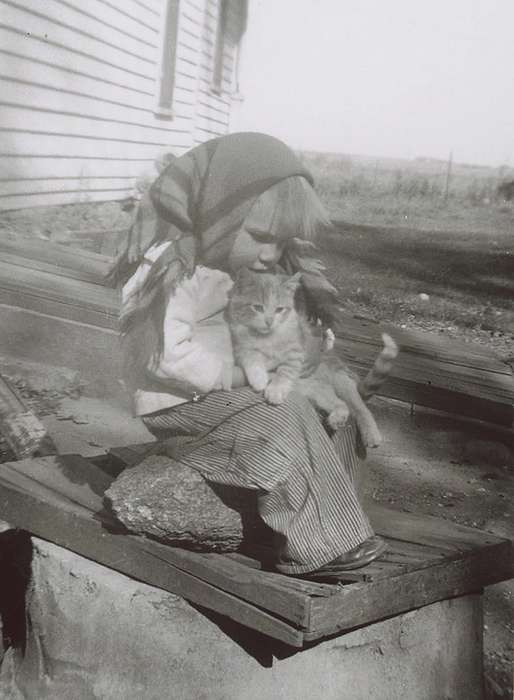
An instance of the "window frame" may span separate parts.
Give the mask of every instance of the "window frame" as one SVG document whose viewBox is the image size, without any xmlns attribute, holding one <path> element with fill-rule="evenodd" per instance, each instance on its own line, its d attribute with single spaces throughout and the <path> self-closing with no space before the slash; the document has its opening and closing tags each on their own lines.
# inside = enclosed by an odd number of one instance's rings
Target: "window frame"
<svg viewBox="0 0 514 700">
<path fill-rule="evenodd" d="M 180 8 L 180 0 L 167 0 L 161 36 L 161 58 L 159 64 L 157 103 L 154 110 L 155 116 L 162 119 L 174 119 L 174 105 L 177 49 L 178 31 Z"/>
</svg>

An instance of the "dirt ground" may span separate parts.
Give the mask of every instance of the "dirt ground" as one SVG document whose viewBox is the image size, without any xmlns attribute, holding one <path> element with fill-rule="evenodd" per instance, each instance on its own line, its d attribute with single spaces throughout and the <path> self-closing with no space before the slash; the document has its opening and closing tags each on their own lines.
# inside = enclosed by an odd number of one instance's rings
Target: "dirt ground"
<svg viewBox="0 0 514 700">
<path fill-rule="evenodd" d="M 420 408 L 413 410 L 401 402 L 374 398 L 372 406 L 384 436 L 384 445 L 370 452 L 364 468 L 363 499 L 389 504 L 401 510 L 433 515 L 514 539 L 514 439 L 512 433 L 476 422 L 461 420 L 448 415 Z M 100 454 L 112 446 L 149 441 L 151 437 L 139 420 L 131 418 L 127 405 L 80 396 L 77 375 L 62 368 L 52 368 L 0 358 L 0 371 L 14 382 L 32 408 L 40 414 L 61 453 Z M 485 671 L 488 700 L 513 698 L 514 580 L 488 588 L 485 595 L 484 637 L 485 641 Z M 12 458 L 3 444 L 3 460 Z"/>
</svg>

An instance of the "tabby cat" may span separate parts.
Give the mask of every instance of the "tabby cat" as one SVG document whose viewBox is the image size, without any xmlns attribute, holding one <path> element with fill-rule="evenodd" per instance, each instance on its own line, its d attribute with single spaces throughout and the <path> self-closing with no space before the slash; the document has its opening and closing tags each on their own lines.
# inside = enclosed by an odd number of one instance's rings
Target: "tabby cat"
<svg viewBox="0 0 514 700">
<path fill-rule="evenodd" d="M 295 301 L 296 293 L 301 281 L 301 275 L 288 276 L 253 272 L 244 268 L 239 273 L 232 289 L 227 310 L 227 318 L 231 332 L 235 363 L 243 368 L 250 385 L 256 391 L 263 391 L 267 402 L 280 405 L 285 400 L 292 388 L 307 396 L 316 408 L 327 413 L 328 423 L 333 431 L 345 424 L 350 413 L 355 417 L 365 447 L 377 447 L 381 441 L 381 435 L 375 420 L 365 402 L 378 388 L 387 376 L 398 351 L 396 344 L 390 336 L 383 334 L 384 346 L 368 375 L 360 382 L 334 353 L 326 349 L 312 326 L 296 308 Z"/>
</svg>

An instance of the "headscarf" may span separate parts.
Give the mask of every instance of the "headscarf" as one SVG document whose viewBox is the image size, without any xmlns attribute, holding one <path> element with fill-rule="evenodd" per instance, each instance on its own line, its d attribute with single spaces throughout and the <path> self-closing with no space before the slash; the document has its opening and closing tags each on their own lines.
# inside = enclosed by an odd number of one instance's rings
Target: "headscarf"
<svg viewBox="0 0 514 700">
<path fill-rule="evenodd" d="M 181 157 L 172 160 L 160 174 L 150 188 L 149 195 L 157 217 L 138 215 L 133 226 L 140 228 L 135 233 L 146 242 L 145 249 L 157 243 L 171 242 L 153 264 L 144 282 L 125 304 L 121 320 L 121 330 L 125 335 L 152 316 L 158 334 L 157 351 L 162 352 L 162 327 L 167 299 L 181 280 L 192 274 L 196 265 L 200 263 L 215 268 L 226 262 L 236 236 L 250 210 L 260 195 L 276 184 L 292 176 L 302 176 L 311 186 L 314 179 L 291 149 L 278 139 L 265 134 L 248 132 L 232 134 L 213 139 L 194 148 Z M 144 249 L 139 258 L 130 262 L 125 254 L 118 265 L 118 271 L 123 279 L 143 259 Z"/>
</svg>

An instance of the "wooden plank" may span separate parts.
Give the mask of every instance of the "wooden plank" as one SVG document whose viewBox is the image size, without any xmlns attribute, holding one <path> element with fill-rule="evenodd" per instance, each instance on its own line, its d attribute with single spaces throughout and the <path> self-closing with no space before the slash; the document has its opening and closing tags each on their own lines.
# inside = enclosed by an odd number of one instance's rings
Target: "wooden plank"
<svg viewBox="0 0 514 700">
<path fill-rule="evenodd" d="M 161 146 L 166 147 L 171 129 L 161 127 L 158 122 L 151 124 L 146 124 L 140 118 L 137 123 L 130 123 L 128 119 L 114 119 L 109 116 L 89 118 L 85 115 L 79 115 L 67 110 L 44 109 L 40 110 L 28 109 L 22 106 L 11 106 L 4 103 L 2 107 L 2 129 L 24 130 L 30 133 L 34 131 L 39 132 L 43 121 L 45 135 L 63 135 L 94 139 L 125 141 L 129 143 L 144 143 Z M 180 110 L 173 122 L 173 130 L 174 138 L 178 141 L 184 138 L 183 134 L 189 134 L 189 127 L 188 120 L 181 115 Z"/>
<path fill-rule="evenodd" d="M 170 145 L 167 133 L 158 141 L 146 142 L 141 139 L 137 142 L 121 138 L 117 140 L 113 138 L 75 136 L 75 135 L 47 133 L 43 130 L 39 131 L 22 131 L 8 130 L 3 132 L 5 139 L 5 145 L 1 150 L 7 154 L 16 153 L 26 155 L 51 156 L 57 154 L 64 153 L 77 157 L 90 156 L 119 159 L 126 155 L 128 148 L 132 158 L 153 159 L 160 153 L 169 151 L 181 143 L 186 144 L 189 138 L 188 134 L 184 132 L 173 132 L 173 145 Z"/>
<path fill-rule="evenodd" d="M 420 373 L 420 368 L 424 369 L 422 379 L 428 384 L 445 387 L 449 386 L 456 391 L 460 389 L 463 382 L 467 385 L 472 385 L 478 396 L 489 389 L 496 391 L 504 391 L 512 386 L 513 378 L 509 366 L 499 361 L 494 364 L 490 360 L 484 361 L 483 367 L 479 366 L 480 359 L 475 360 L 476 367 L 470 366 L 468 358 L 465 354 L 460 354 L 460 362 L 445 362 L 429 356 L 425 357 L 402 349 L 400 359 L 395 362 L 392 372 L 397 376 L 407 380 Z M 378 354 L 380 349 L 362 341 L 344 340 L 339 339 L 336 344 L 336 349 L 348 362 L 363 369 L 372 365 Z M 451 342 L 447 352 L 451 351 Z"/>
<path fill-rule="evenodd" d="M 5 179 L 0 179 L 0 197 L 5 198 L 24 197 L 32 195 L 40 196 L 48 193 L 93 192 L 118 192 L 117 199 L 122 199 L 121 193 L 133 193 L 134 187 L 134 180 L 128 177 L 118 178 L 110 178 L 102 176 L 89 178 L 83 177 L 74 178 L 70 177 L 59 179 L 54 177 L 37 179 L 31 177 L 11 180 Z"/>
<path fill-rule="evenodd" d="M 116 7 L 111 2 L 107 3 L 100 0 L 88 0 L 87 6 L 80 0 L 66 0 L 67 4 L 73 6 L 77 11 L 77 24 L 81 25 L 83 16 L 91 20 L 98 20 L 105 26 L 117 30 L 125 36 L 138 38 L 152 45 L 157 46 L 161 27 L 162 19 L 159 15 L 153 14 L 134 4 L 130 5 L 125 2 Z M 161 6 L 157 6 L 156 10 L 161 11 Z"/>
<path fill-rule="evenodd" d="M 284 577 L 276 573 L 260 571 L 216 554 L 201 554 L 174 547 L 167 547 L 167 561 L 180 569 L 245 600 L 277 614 L 301 627 L 305 625 L 308 602 L 305 592 L 280 583 Z M 103 495 L 113 480 L 112 476 L 90 461 L 78 455 L 66 455 L 52 458 L 23 460 L 6 466 L 2 475 L 9 482 L 30 492 L 36 487 L 45 500 L 52 499 L 64 505 L 80 506 L 94 514 L 102 513 L 103 505 Z M 113 522 L 108 515 L 97 515 L 108 527 Z M 151 551 L 153 540 L 147 540 L 145 546 Z M 124 528 L 118 522 L 117 529 Z"/>
<path fill-rule="evenodd" d="M 238 622 L 296 647 L 302 646 L 303 634 L 300 630 L 241 599 L 202 580 L 176 566 L 176 553 L 169 547 L 137 537 L 108 531 L 104 526 L 109 524 L 105 517 L 48 489 L 42 488 L 40 482 L 13 470 L 14 465 L 0 474 L 0 514 L 7 522 L 123 573 L 176 594 L 224 615 Z M 243 571 L 252 571 L 243 566 L 232 563 Z M 288 593 L 283 599 L 293 599 L 292 594 Z M 199 556 L 198 566 L 204 563 Z"/>
<path fill-rule="evenodd" d="M 123 0 L 109 0 L 110 6 L 116 6 L 117 11 L 121 12 L 132 19 L 137 23 L 159 31 L 161 24 L 161 10 L 160 5 L 163 3 L 158 3 L 155 8 L 146 8 L 145 3 Z M 74 0 L 75 4 L 80 3 L 80 0 Z"/>
<path fill-rule="evenodd" d="M 107 6 L 102 4 L 96 17 L 91 13 L 88 7 L 82 6 L 72 7 L 69 2 L 59 2 L 59 0 L 46 0 L 44 6 L 35 6 L 31 3 L 24 3 L 13 0 L 4 0 L 4 4 L 12 11 L 7 17 L 17 17 L 15 10 L 26 13 L 26 21 L 54 28 L 48 35 L 50 37 L 60 31 L 74 34 L 77 39 L 89 39 L 94 46 L 102 46 L 120 51 L 127 55 L 137 57 L 149 63 L 153 62 L 158 39 L 158 32 L 152 30 L 143 25 L 137 31 L 137 23 L 133 23 L 131 27 L 124 23 L 123 16 L 119 16 L 118 23 L 111 23 L 106 15 Z"/>
<path fill-rule="evenodd" d="M 75 26 L 62 23 L 58 18 L 60 10 L 56 8 L 56 18 L 49 17 L 46 12 L 39 12 L 12 2 L 4 2 L 2 6 L 2 20 L 3 24 L 26 32 L 27 37 L 36 37 L 44 40 L 45 35 L 58 44 L 83 53 L 89 56 L 101 58 L 116 66 L 125 68 L 143 76 L 153 78 L 156 70 L 156 59 L 155 50 L 144 46 L 138 42 L 132 42 L 128 50 L 122 44 L 121 37 L 117 37 L 119 44 L 106 28 L 103 33 L 104 37 L 86 35 L 81 32 L 79 23 Z"/>
<path fill-rule="evenodd" d="M 39 313 L 57 318 L 90 325 L 108 331 L 117 331 L 119 327 L 118 315 L 103 311 L 90 308 L 85 305 L 70 303 L 56 299 L 49 299 L 42 295 L 3 287 L 0 280 L 0 304 Z M 63 326 L 63 334 L 66 331 Z"/>
<path fill-rule="evenodd" d="M 474 352 L 473 347 L 469 348 L 471 361 L 457 343 L 454 351 L 453 341 L 444 341 L 446 359 L 452 358 L 452 362 L 440 362 L 429 356 L 413 353 L 403 348 L 388 378 L 380 390 L 381 395 L 493 422 L 510 427 L 514 419 L 514 379 L 508 366 L 495 359 L 486 358 L 483 363 L 484 367 L 479 369 L 481 361 L 479 353 Z M 370 367 L 379 351 L 381 344 L 379 338 L 380 326 L 372 326 L 367 330 L 361 326 L 356 340 L 350 334 L 337 340 L 336 349 L 349 366 L 362 376 Z M 425 333 L 409 332 L 411 345 L 423 346 Z M 396 331 L 391 329 L 391 334 L 396 337 Z"/>
<path fill-rule="evenodd" d="M 45 65 L 52 70 L 59 70 L 69 74 L 86 76 L 90 79 L 138 92 L 153 92 L 155 76 L 140 75 L 121 66 L 114 65 L 99 56 L 88 55 L 77 50 L 72 45 L 68 47 L 50 38 L 45 40 L 36 36 L 31 36 L 29 41 L 18 28 L 3 25 L 0 29 L 0 44 L 3 52 L 16 56 L 28 66 L 35 64 Z"/>
<path fill-rule="evenodd" d="M 84 190 L 68 192 L 55 191 L 46 194 L 22 195 L 15 195 L 0 197 L 0 211 L 8 211 L 31 208 L 81 203 L 85 201 L 89 203 L 94 202 L 118 201 L 130 196 L 132 189 L 125 190 L 101 190 L 97 191 L 89 190 Z"/>
<path fill-rule="evenodd" d="M 34 268 L 61 274 L 65 276 L 73 276 L 77 279 L 97 284 L 103 284 L 106 276 L 112 268 L 113 262 L 110 257 L 77 248 L 71 248 L 65 245 L 30 238 L 28 239 L 22 238 L 12 239 L 0 239 L 0 252 L 5 263 L 10 261 L 4 255 L 9 255 L 14 259 L 9 263 L 23 266 L 32 267 L 31 263 L 46 263 L 50 269 L 40 268 Z M 120 231 L 108 231 L 105 236 L 116 236 Z"/>
<path fill-rule="evenodd" d="M 59 112 L 72 116 L 83 116 L 92 119 L 126 123 L 141 127 L 144 132 L 148 127 L 166 134 L 171 139 L 177 126 L 184 130 L 191 117 L 192 104 L 194 97 L 186 80 L 184 85 L 179 81 L 175 87 L 177 121 L 173 120 L 168 122 L 160 121 L 157 127 L 155 117 L 155 100 L 152 93 L 146 94 L 140 90 L 135 92 L 125 89 L 123 95 L 113 95 L 111 81 L 105 80 L 103 86 L 96 80 L 96 88 L 90 92 L 83 90 L 83 80 L 79 82 L 77 76 L 68 72 L 68 88 L 60 88 L 45 79 L 37 83 L 29 74 L 22 72 L 20 77 L 11 77 L 0 73 L 1 89 L 1 104 L 9 104 L 36 111 Z M 169 140 L 169 147 L 173 147 L 173 140 Z"/>
<path fill-rule="evenodd" d="M 367 512 L 373 527 L 377 533 L 385 537 L 408 543 L 425 545 L 440 550 L 463 552 L 476 548 L 493 546 L 503 543 L 504 539 L 488 533 L 456 523 L 431 516 L 404 512 L 372 503 L 367 506 Z"/>
<path fill-rule="evenodd" d="M 457 339 L 452 339 L 452 345 L 449 349 L 447 339 L 435 333 L 408 330 L 369 319 L 349 315 L 342 312 L 339 317 L 339 321 L 334 327 L 335 332 L 346 338 L 370 343 L 374 345 L 382 346 L 381 333 L 385 331 L 393 334 L 400 346 L 408 351 L 429 357 L 435 357 L 441 360 L 459 363 L 459 353 L 463 352 L 468 357 L 477 357 L 480 361 L 479 367 L 483 366 L 483 362 L 490 361 L 493 366 L 504 364 L 492 356 L 489 349 L 476 344 L 469 344 Z M 422 343 L 419 336 L 423 338 Z"/>
<path fill-rule="evenodd" d="M 36 296 L 93 310 L 101 314 L 117 316 L 119 312 L 119 291 L 77 280 L 57 276 L 49 273 L 11 265 L 0 261 L 0 290 L 4 290 L 29 294 Z"/>
<path fill-rule="evenodd" d="M 116 178 L 125 177 L 129 180 L 132 187 L 136 179 L 146 172 L 157 174 L 154 168 L 153 159 L 141 160 L 122 159 L 116 160 L 103 160 L 91 158 L 68 158 L 64 157 L 42 158 L 15 155 L 2 157 L 2 179 L 22 179 L 30 182 L 30 178 L 43 179 L 89 178 L 102 176 Z"/>
<path fill-rule="evenodd" d="M 296 647 L 301 647 L 303 643 L 303 633 L 284 622 L 235 597 L 216 588 L 176 568 L 167 561 L 167 552 L 164 546 L 162 553 L 158 554 L 159 547 L 154 542 L 149 550 L 143 543 L 126 536 L 113 535 L 101 530 L 101 526 L 92 520 L 57 509 L 47 506 L 39 500 L 0 485 L 0 511 L 8 522 L 18 527 L 26 529 L 35 535 L 48 540 L 127 575 L 185 598 L 197 604 L 219 613 L 239 623 Z M 26 509 L 26 515 L 20 518 L 20 512 Z"/>
<path fill-rule="evenodd" d="M 111 265 L 107 268 L 107 272 L 103 272 L 103 265 L 101 271 L 93 269 L 73 269 L 48 262 L 12 254 L 2 250 L 2 246 L 0 241 L 0 250 L 3 262 L 15 266 L 37 270 L 55 275 L 61 277 L 66 277 L 100 285 L 105 283 L 105 276 L 113 263 L 111 258 Z"/>
<path fill-rule="evenodd" d="M 343 587 L 337 595 L 324 599 L 312 600 L 309 630 L 305 635 L 306 642 L 358 627 L 439 601 L 466 594 L 479 591 L 486 586 L 514 577 L 512 542 L 505 540 L 500 543 L 471 552 L 458 559 L 390 578 Z"/>
<path fill-rule="evenodd" d="M 485 370 L 481 372 L 479 380 L 476 375 L 476 371 L 467 373 L 465 368 L 461 368 L 460 372 L 454 367 L 426 359 L 417 359 L 414 366 L 412 359 L 407 354 L 403 354 L 380 389 L 381 395 L 389 395 L 393 392 L 401 392 L 413 384 L 426 394 L 444 392 L 454 396 L 455 401 L 460 401 L 462 394 L 478 400 L 496 402 L 508 415 L 512 406 L 512 402 L 514 395 L 514 380 L 511 375 L 491 372 Z M 365 376 L 373 361 L 371 357 L 369 363 L 363 364 L 362 358 L 355 362 L 347 353 L 345 348 L 338 346 L 337 351 L 345 362 L 360 376 Z"/>
</svg>

